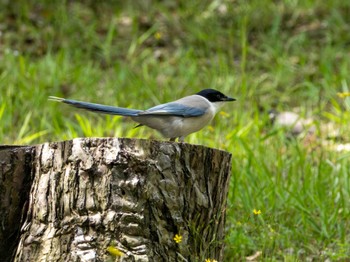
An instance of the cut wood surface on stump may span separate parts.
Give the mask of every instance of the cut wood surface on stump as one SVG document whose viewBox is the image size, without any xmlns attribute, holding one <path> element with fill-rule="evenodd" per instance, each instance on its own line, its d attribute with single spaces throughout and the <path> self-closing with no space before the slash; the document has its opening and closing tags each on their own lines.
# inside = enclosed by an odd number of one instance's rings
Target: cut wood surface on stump
<svg viewBox="0 0 350 262">
<path fill-rule="evenodd" d="M 204 261 L 209 258 L 221 261 L 223 257 L 226 202 L 230 178 L 231 156 L 228 152 L 196 145 L 160 141 L 117 138 L 84 138 L 67 141 L 47 143 L 22 149 L 0 147 L 2 166 L 0 176 L 9 180 L 12 171 L 13 180 L 20 175 L 22 180 L 16 188 L 23 188 L 23 192 L 18 192 L 17 206 L 7 205 L 19 214 L 15 221 L 18 225 L 7 229 L 18 238 L 11 240 L 12 247 L 3 243 L 0 248 L 6 248 L 14 254 L 14 261 Z M 15 153 L 22 152 L 15 161 L 24 162 L 22 166 L 13 162 Z M 11 216 L 1 217 L 3 223 Z M 4 185 L 1 185 L 1 195 L 4 195 Z M 180 236 L 178 243 L 174 239 L 175 235 Z M 1 239 L 6 239 L 7 235 L 1 235 Z"/>
</svg>

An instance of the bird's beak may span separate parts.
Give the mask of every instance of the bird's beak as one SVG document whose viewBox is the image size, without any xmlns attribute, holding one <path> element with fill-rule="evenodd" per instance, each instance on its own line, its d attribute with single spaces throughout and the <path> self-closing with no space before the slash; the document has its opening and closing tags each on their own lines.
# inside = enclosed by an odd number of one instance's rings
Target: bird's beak
<svg viewBox="0 0 350 262">
<path fill-rule="evenodd" d="M 236 101 L 236 99 L 235 98 L 227 97 L 222 101 Z"/>
</svg>

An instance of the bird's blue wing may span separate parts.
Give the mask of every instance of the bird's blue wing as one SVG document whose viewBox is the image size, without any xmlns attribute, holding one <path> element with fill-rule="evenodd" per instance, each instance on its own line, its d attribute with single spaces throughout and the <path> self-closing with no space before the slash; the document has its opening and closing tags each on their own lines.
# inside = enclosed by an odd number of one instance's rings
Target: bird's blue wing
<svg viewBox="0 0 350 262">
<path fill-rule="evenodd" d="M 206 109 L 202 108 L 193 107 L 174 102 L 163 104 L 151 108 L 145 111 L 140 112 L 138 115 L 156 115 L 173 116 L 190 117 L 194 117 L 203 115 L 206 111 Z"/>
</svg>

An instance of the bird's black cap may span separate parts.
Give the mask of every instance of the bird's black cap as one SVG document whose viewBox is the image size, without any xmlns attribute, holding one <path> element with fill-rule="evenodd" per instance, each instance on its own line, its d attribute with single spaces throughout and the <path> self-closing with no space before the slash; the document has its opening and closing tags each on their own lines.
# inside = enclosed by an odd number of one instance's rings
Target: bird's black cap
<svg viewBox="0 0 350 262">
<path fill-rule="evenodd" d="M 230 101 L 234 101 L 237 99 L 229 97 L 218 91 L 213 89 L 205 89 L 197 93 L 197 95 L 203 96 L 211 102 L 219 102 Z"/>
</svg>

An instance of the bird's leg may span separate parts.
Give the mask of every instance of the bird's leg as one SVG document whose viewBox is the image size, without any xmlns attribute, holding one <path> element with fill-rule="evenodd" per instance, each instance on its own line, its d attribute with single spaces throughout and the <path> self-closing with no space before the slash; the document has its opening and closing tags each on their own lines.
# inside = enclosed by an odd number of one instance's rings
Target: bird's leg
<svg viewBox="0 0 350 262">
<path fill-rule="evenodd" d="M 184 141 L 185 137 L 183 136 L 181 137 L 179 137 L 179 142 L 184 143 Z"/>
</svg>

